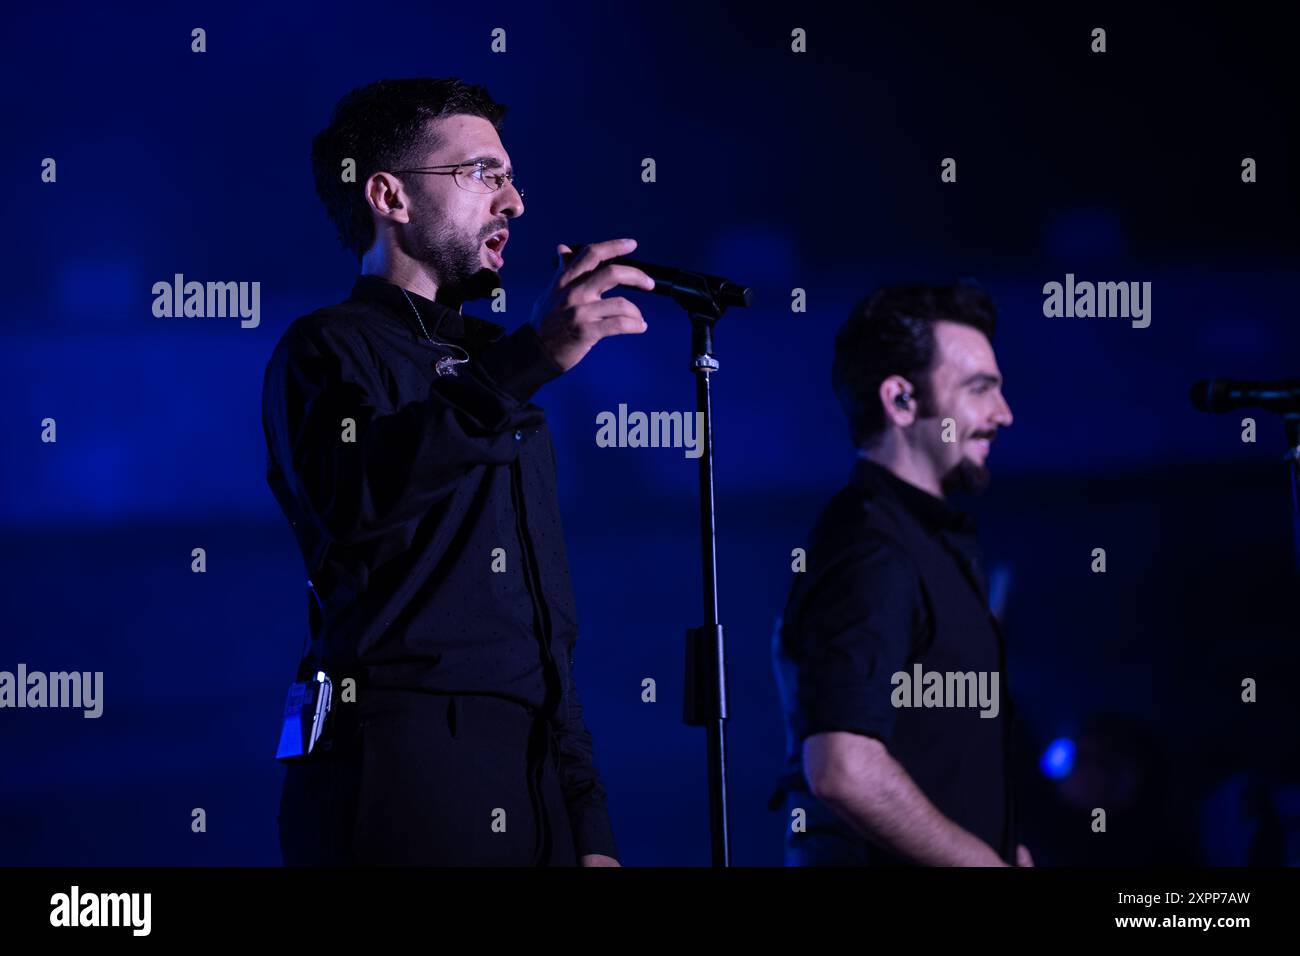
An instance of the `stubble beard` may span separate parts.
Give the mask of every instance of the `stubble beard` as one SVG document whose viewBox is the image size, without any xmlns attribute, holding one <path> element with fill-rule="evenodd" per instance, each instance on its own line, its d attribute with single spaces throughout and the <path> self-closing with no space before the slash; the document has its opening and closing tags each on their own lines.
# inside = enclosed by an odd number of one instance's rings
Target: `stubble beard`
<svg viewBox="0 0 1300 956">
<path fill-rule="evenodd" d="M 438 287 L 437 300 L 454 308 L 464 301 L 489 297 L 500 284 L 499 272 L 481 265 L 481 244 L 486 235 L 469 239 L 457 231 L 452 223 L 435 213 L 415 225 L 410 235 L 409 248 L 404 249 L 407 255 L 427 265 L 436 278 Z"/>
</svg>

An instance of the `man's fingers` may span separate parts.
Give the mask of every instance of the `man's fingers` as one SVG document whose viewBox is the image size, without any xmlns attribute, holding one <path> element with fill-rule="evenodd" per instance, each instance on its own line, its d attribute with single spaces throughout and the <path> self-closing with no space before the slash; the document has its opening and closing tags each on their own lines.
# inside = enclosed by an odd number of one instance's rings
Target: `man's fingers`
<svg viewBox="0 0 1300 956">
<path fill-rule="evenodd" d="M 601 338 L 611 335 L 643 333 L 648 327 L 639 308 L 633 303 L 621 296 L 599 300 L 594 306 L 603 307 L 596 313 L 598 317 L 593 324 L 594 331 Z"/>
<path fill-rule="evenodd" d="M 581 287 L 583 294 L 597 297 L 617 286 L 626 286 L 650 291 L 655 287 L 655 280 L 641 270 L 631 266 L 614 264 L 606 264 L 583 276 L 575 285 Z"/>
<path fill-rule="evenodd" d="M 601 319 L 597 326 L 601 338 L 614 335 L 625 334 L 638 334 L 643 333 L 649 328 L 641 315 L 619 314 Z"/>
<path fill-rule="evenodd" d="M 623 297 L 610 297 L 595 300 L 577 307 L 574 311 L 574 318 L 583 338 L 593 343 L 606 335 L 643 332 L 648 327 L 639 308 L 631 301 Z"/>
<path fill-rule="evenodd" d="M 579 324 L 593 324 L 601 319 L 612 315 L 633 312 L 640 316 L 640 311 L 636 305 L 627 298 L 620 296 L 612 296 L 605 298 L 598 298 L 577 306 L 574 310 L 575 318 Z"/>
<path fill-rule="evenodd" d="M 594 270 L 604 261 L 631 253 L 637 246 L 635 239 L 618 239 L 594 243 L 582 248 L 561 275 L 556 287 L 563 288 L 571 284 L 584 275 Z"/>
</svg>

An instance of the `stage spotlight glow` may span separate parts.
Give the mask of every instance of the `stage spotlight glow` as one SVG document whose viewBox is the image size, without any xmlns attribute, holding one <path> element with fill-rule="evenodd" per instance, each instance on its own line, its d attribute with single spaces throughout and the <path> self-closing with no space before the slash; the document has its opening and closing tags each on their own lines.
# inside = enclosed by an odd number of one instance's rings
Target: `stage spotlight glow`
<svg viewBox="0 0 1300 956">
<path fill-rule="evenodd" d="M 1070 774 L 1074 764 L 1076 747 L 1074 742 L 1068 738 L 1062 737 L 1051 742 L 1047 747 L 1040 760 L 1040 770 L 1046 776 L 1052 779 L 1062 779 Z"/>
</svg>

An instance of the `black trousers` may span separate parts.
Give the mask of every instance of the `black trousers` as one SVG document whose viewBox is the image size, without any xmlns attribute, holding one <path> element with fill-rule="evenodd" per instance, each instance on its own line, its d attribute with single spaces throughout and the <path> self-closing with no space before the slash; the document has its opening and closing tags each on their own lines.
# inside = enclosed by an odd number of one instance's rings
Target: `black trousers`
<svg viewBox="0 0 1300 956">
<path fill-rule="evenodd" d="M 548 723 L 532 709 L 495 697 L 439 694 L 371 687 L 360 690 L 354 712 L 337 720 L 334 746 L 328 751 L 287 765 L 278 817 L 281 849 L 285 865 L 577 866 L 576 851 L 557 774 L 556 751 Z"/>
</svg>

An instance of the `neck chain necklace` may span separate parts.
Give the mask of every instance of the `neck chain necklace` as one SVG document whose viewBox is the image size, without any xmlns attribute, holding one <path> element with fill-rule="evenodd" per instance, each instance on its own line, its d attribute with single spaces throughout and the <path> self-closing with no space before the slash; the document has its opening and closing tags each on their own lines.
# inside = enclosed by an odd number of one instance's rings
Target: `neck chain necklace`
<svg viewBox="0 0 1300 956">
<path fill-rule="evenodd" d="M 457 376 L 455 366 L 469 362 L 469 354 L 463 349 L 451 343 L 435 340 L 429 333 L 425 326 L 418 310 L 406 290 L 402 288 L 402 292 L 413 311 L 426 338 L 433 346 L 457 350 L 465 357 L 442 356 L 437 359 L 434 366 L 437 375 L 441 377 L 446 375 Z"/>
</svg>

